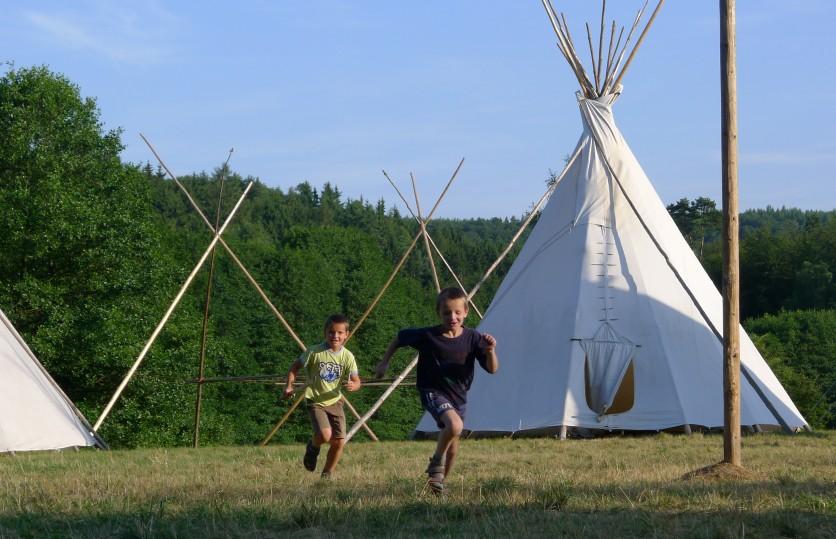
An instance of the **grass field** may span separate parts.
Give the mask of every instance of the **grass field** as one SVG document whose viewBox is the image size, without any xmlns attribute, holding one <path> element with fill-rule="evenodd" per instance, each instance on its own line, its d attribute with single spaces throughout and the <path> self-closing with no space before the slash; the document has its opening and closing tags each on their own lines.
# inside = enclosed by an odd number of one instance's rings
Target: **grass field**
<svg viewBox="0 0 836 539">
<path fill-rule="evenodd" d="M 430 442 L 351 443 L 333 481 L 324 482 L 301 467 L 302 445 L 113 451 L 70 451 L 0 456 L 0 537 L 228 537 L 462 536 L 595 537 L 836 537 L 836 432 L 793 435 L 764 434 L 743 438 L 744 463 L 753 476 L 747 480 L 680 479 L 688 472 L 716 462 L 722 455 L 722 438 L 717 435 L 618 437 L 591 440 L 517 439 L 463 441 L 459 465 L 449 479 L 447 496 L 441 500 L 425 493 L 422 471 L 433 446 Z"/>
</svg>

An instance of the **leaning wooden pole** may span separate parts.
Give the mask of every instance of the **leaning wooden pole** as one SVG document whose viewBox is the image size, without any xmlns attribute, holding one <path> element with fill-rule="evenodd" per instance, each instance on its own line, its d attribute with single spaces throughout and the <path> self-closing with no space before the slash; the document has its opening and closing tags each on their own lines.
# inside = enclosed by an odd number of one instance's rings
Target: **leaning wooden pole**
<svg viewBox="0 0 836 539">
<path fill-rule="evenodd" d="M 723 307 L 724 425 L 724 462 L 737 466 L 741 466 L 740 390 L 739 290 L 739 266 L 738 179 L 736 59 L 735 16 L 735 0 L 720 0 L 721 38 L 720 46 L 721 74 L 722 189 L 723 219 Z"/>
<path fill-rule="evenodd" d="M 347 396 L 343 395 L 342 399 L 346 407 L 348 407 L 353 416 L 358 420 L 362 419 L 356 409 L 346 397 Z M 366 421 L 362 425 L 363 428 L 374 442 L 379 442 L 379 439 L 376 435 L 370 428 Z"/>
<path fill-rule="evenodd" d="M 418 362 L 419 356 L 415 355 L 413 359 L 378 399 L 374 404 L 350 429 L 346 435 L 346 444 L 356 433 L 371 417 L 386 400 L 389 396 L 416 366 Z"/>
<path fill-rule="evenodd" d="M 250 273 L 232 249 L 228 246 L 223 238 L 219 238 L 219 243 L 225 249 L 227 253 L 241 270 L 274 315 L 279 321 L 301 349 L 305 350 L 306 346 L 287 321 L 270 300 L 263 289 Z M 148 139 L 140 132 L 140 136 L 149 148 L 162 167 L 184 194 L 198 214 L 203 220 L 213 234 L 215 229 L 202 210 L 185 187 L 178 178 L 167 166 Z"/>
<path fill-rule="evenodd" d="M 302 390 L 299 395 L 294 401 L 290 407 L 280 419 L 270 432 L 260 443 L 261 446 L 265 446 L 281 427 L 288 419 L 296 408 L 301 404 L 304 399 L 304 390 Z"/>
<path fill-rule="evenodd" d="M 425 248 L 427 255 L 433 281 L 437 294 L 441 289 L 432 251 L 430 245 L 426 228 L 426 224 L 422 216 L 420 203 L 415 180 L 413 173 L 410 172 L 410 177 L 412 185 L 416 206 L 417 215 L 419 224 L 423 237 Z"/>
<path fill-rule="evenodd" d="M 205 371 L 206 348 L 208 336 L 208 325 L 212 290 L 214 277 L 217 249 L 213 248 L 212 250 L 204 304 L 204 314 L 201 333 L 197 391 L 196 395 L 193 440 L 193 448 L 199 447 L 200 433 L 200 421 L 202 408 L 203 388 L 203 382 Z M 225 175 L 233 150 L 230 149 L 228 156 L 221 169 L 219 180 L 219 189 L 215 223 L 215 230 L 220 226 L 220 221 Z"/>
<path fill-rule="evenodd" d="M 94 431 L 98 430 L 145 357 L 156 339 L 198 272 L 203 265 L 241 205 L 254 184 L 250 182 L 247 186 L 221 228 L 217 230 L 213 239 L 182 286 L 178 293 L 142 350 L 99 417 L 93 427 Z"/>
</svg>

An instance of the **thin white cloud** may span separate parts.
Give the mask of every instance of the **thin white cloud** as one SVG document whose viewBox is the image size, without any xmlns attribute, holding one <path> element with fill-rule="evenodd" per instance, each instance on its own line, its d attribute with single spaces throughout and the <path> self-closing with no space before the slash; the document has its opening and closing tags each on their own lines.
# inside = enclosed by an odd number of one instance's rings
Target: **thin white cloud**
<svg viewBox="0 0 836 539">
<path fill-rule="evenodd" d="M 82 51 L 87 51 L 114 61 L 135 64 L 153 64 L 170 60 L 174 55 L 171 39 L 166 35 L 177 23 L 176 17 L 155 3 L 141 4 L 120 4 L 118 8 L 108 2 L 95 1 L 82 4 L 76 11 L 50 12 L 31 10 L 22 11 L 23 19 L 44 37 L 55 42 L 60 46 Z"/>
</svg>

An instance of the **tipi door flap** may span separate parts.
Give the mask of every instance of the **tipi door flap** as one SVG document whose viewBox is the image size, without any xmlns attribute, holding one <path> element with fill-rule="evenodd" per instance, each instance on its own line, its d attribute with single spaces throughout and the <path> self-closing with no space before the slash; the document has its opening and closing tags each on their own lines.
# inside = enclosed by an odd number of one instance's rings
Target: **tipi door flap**
<svg viewBox="0 0 836 539">
<path fill-rule="evenodd" d="M 592 339 L 583 339 L 578 341 L 585 353 L 586 396 L 587 404 L 600 418 L 608 413 L 617 395 L 628 372 L 631 368 L 636 348 L 635 344 L 617 334 L 608 322 L 605 322 Z"/>
</svg>

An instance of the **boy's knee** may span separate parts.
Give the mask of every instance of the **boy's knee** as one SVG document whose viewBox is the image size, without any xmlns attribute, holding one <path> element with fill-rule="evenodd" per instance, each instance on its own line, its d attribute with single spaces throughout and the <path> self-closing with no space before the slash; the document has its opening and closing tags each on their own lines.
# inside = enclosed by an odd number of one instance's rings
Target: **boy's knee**
<svg viewBox="0 0 836 539">
<path fill-rule="evenodd" d="M 460 417 L 457 413 L 453 412 L 447 412 L 444 417 L 446 427 L 451 434 L 455 436 L 459 436 L 463 429 L 463 423 Z"/>
<path fill-rule="evenodd" d="M 320 443 L 330 443 L 331 439 L 332 433 L 330 429 L 323 429 L 318 433 L 317 437 L 319 438 Z"/>
<path fill-rule="evenodd" d="M 345 438 L 332 438 L 330 443 L 332 447 L 340 449 L 344 446 L 346 441 Z"/>
</svg>

